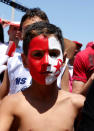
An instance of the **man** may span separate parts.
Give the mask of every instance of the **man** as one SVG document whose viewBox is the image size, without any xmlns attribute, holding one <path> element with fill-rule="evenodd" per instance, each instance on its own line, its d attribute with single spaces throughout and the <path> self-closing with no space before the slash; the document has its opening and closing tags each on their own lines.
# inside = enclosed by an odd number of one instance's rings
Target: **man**
<svg viewBox="0 0 94 131">
<path fill-rule="evenodd" d="M 94 131 L 94 73 L 93 75 L 93 79 L 91 84 L 87 93 L 86 98 L 82 111 L 82 116 L 78 127 L 77 131 Z"/>
<path fill-rule="evenodd" d="M 73 65 L 76 54 L 81 50 L 82 45 L 83 44 L 77 41 L 73 41 L 66 39 L 64 39 L 64 45 L 67 59 L 65 60 L 67 60 L 66 67 L 65 71 L 62 77 L 61 84 L 61 89 L 63 86 L 63 89 L 67 91 L 72 92 L 72 83 L 73 69 Z M 62 71 L 61 74 L 62 76 Z M 66 88 L 67 87 L 69 88 Z"/>
<path fill-rule="evenodd" d="M 73 48 L 72 53 L 70 49 L 70 51 L 71 55 L 72 54 L 69 60 L 69 65 L 72 66 L 73 66 L 74 60 L 76 55 L 80 50 L 81 52 L 82 43 L 81 43 L 77 41 L 72 41 L 74 44 L 74 50 Z"/>
<path fill-rule="evenodd" d="M 10 40 L 11 41 L 14 41 L 16 46 L 16 52 L 21 53 L 22 51 L 21 47 L 19 45 L 20 38 L 21 36 L 21 32 L 19 30 L 20 23 L 18 22 L 12 22 L 9 26 L 8 33 L 9 37 L 9 41 L 5 43 L 7 44 L 5 45 L 9 45 Z"/>
<path fill-rule="evenodd" d="M 5 95 L 9 93 L 10 94 L 16 93 L 22 89 L 23 88 L 28 88 L 31 84 L 32 77 L 31 76 L 27 68 L 26 70 L 23 66 L 22 62 L 21 55 L 20 55 L 16 57 L 12 57 L 8 59 L 8 64 L 7 62 L 8 67 L 8 71 L 5 72 L 5 74 L 0 90 L 0 99 L 2 99 Z M 23 36 L 24 30 L 28 25 L 35 23 L 34 22 L 40 21 L 44 21 L 49 22 L 48 18 L 45 12 L 38 8 L 34 8 L 32 9 L 27 11 L 22 18 L 20 26 L 20 30 L 21 30 Z M 8 31 L 9 33 L 10 35 L 10 31 Z"/>
<path fill-rule="evenodd" d="M 25 67 L 29 69 L 30 73 L 32 76 L 32 85 L 27 89 L 23 91 L 13 95 L 8 96 L 4 99 L 3 100 L 0 107 L 0 130 L 5 131 L 11 130 L 10 129 L 11 125 L 15 117 L 16 118 L 17 118 L 18 125 L 18 129 L 21 131 L 26 131 L 31 130 L 42 131 L 46 130 L 55 131 L 60 131 L 60 130 L 64 131 L 68 130 L 69 131 L 73 131 L 73 126 L 75 118 L 79 111 L 79 110 L 83 105 L 85 99 L 84 96 L 79 95 L 77 94 L 73 94 L 62 90 L 58 90 L 57 85 L 57 78 L 60 73 L 61 68 L 62 68 L 64 48 L 63 37 L 60 29 L 54 25 L 47 23 L 43 22 L 39 22 L 30 26 L 26 29 L 23 41 L 23 52 L 22 56 L 23 62 Z M 7 111 L 6 109 L 7 106 Z"/>
<path fill-rule="evenodd" d="M 72 92 L 72 88 L 73 78 L 72 80 L 73 74 L 73 64 L 76 56 L 79 51 L 81 51 L 82 43 L 81 43 L 77 41 L 73 41 L 71 42 L 75 43 L 74 49 L 68 63 L 69 73 L 69 82 L 70 92 Z M 70 53 L 72 51 L 71 49 Z"/>
<path fill-rule="evenodd" d="M 87 48 L 77 54 L 75 59 L 74 62 L 73 78 L 73 92 L 78 93 L 82 93 L 80 94 L 86 95 L 88 88 L 92 80 L 91 76 L 94 71 L 94 42 L 89 42 L 86 47 Z"/>
<path fill-rule="evenodd" d="M 3 22 L 4 21 L 1 22 L 4 28 L 4 25 L 9 26 L 8 33 L 9 37 L 9 41 L 5 43 L 4 42 L 3 40 L 2 43 L 0 46 L 0 59 L 4 59 L 6 57 L 4 55 L 6 54 L 9 44 L 11 44 L 14 40 L 16 49 L 15 53 L 12 54 L 15 55 L 15 56 L 22 52 L 22 50 L 19 46 L 18 44 L 20 39 L 19 24 L 20 26 L 19 22 L 13 22 L 15 21 L 9 22 L 5 21 Z M 0 76 L 2 76 L 1 81 L 2 82 L 4 74 L 4 73 L 3 71 L 1 75 L 0 73 Z M 1 62 L 0 64 L 1 66 Z"/>
<path fill-rule="evenodd" d="M 15 56 L 16 54 L 17 52 L 17 54 L 22 52 L 22 50 L 20 46 L 19 47 L 19 42 L 21 35 L 21 34 L 19 30 L 20 23 L 18 22 L 5 20 L 1 19 L 1 21 L 0 21 L 3 27 L 4 28 L 8 26 L 9 26 L 9 28 L 7 32 L 8 32 L 9 38 L 8 42 L 4 43 L 8 46 L 11 41 L 14 41 L 16 46 L 16 51 Z"/>
<path fill-rule="evenodd" d="M 4 32 L 2 24 L 0 22 L 0 53 L 1 55 L 4 51 L 6 47 L 7 48 L 3 43 L 4 43 Z M 2 82 L 3 78 L 3 74 L 4 73 L 0 74 L 0 84 Z"/>
</svg>

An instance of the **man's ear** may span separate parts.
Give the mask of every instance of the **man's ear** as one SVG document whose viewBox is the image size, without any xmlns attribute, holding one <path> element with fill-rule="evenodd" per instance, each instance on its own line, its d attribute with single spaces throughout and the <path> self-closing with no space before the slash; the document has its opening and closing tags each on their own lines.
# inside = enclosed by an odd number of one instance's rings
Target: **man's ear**
<svg viewBox="0 0 94 131">
<path fill-rule="evenodd" d="M 22 52 L 21 56 L 23 64 L 25 68 L 28 68 L 27 59 L 27 58 Z"/>
</svg>

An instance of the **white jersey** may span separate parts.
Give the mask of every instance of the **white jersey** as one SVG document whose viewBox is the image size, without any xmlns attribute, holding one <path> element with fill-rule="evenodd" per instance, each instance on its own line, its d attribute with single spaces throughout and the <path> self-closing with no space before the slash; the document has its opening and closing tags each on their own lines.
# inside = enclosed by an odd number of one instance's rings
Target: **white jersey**
<svg viewBox="0 0 94 131">
<path fill-rule="evenodd" d="M 0 43 L 0 54 L 5 55 L 7 50 L 8 46 L 3 43 Z"/>
<path fill-rule="evenodd" d="M 31 76 L 29 72 L 26 68 L 24 68 L 21 57 L 21 52 L 22 52 L 21 48 L 16 48 L 16 53 L 15 51 L 14 56 L 9 58 L 7 63 L 8 71 L 8 75 L 10 83 L 10 87 L 9 94 L 17 93 L 19 91 L 23 88 L 23 89 L 29 87 L 31 82 L 32 77 Z M 2 43 L 0 43 L 0 53 L 1 55 L 0 59 L 4 59 L 3 58 L 2 56 L 5 55 L 8 47 L 9 46 Z"/>
<path fill-rule="evenodd" d="M 8 47 L 9 46 L 4 43 L 0 43 L 0 55 L 3 55 L 1 56 L 5 55 Z M 16 48 L 16 53 L 15 51 L 14 56 L 18 56 L 22 51 L 22 49 L 20 48 Z M 1 59 L 1 58 L 0 57 L 0 59 Z"/>
<path fill-rule="evenodd" d="M 15 56 L 8 59 L 8 64 L 7 62 L 8 68 L 8 74 L 10 83 L 10 87 L 9 94 L 13 94 L 18 92 L 19 91 L 23 88 L 24 90 L 24 88 L 28 88 L 31 84 L 32 78 L 28 70 L 29 69 L 24 68 L 22 61 L 21 55 L 20 54 L 17 56 Z"/>
<path fill-rule="evenodd" d="M 5 55 L 7 50 L 7 48 L 8 46 L 3 43 L 0 42 L 0 60 L 3 59 L 3 55 Z M 0 81 L 0 86 L 1 84 L 1 79 Z"/>
</svg>

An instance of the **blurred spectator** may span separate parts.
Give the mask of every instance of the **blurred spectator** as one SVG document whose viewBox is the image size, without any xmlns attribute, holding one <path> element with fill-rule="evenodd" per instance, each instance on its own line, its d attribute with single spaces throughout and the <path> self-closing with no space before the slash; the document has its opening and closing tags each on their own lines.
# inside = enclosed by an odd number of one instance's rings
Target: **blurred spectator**
<svg viewBox="0 0 94 131">
<path fill-rule="evenodd" d="M 73 78 L 73 92 L 78 93 L 82 93 L 80 94 L 86 95 L 91 80 L 90 76 L 91 76 L 94 71 L 94 42 L 92 41 L 93 42 L 89 42 L 86 47 L 87 48 L 83 50 L 76 55 L 74 62 Z M 90 81 L 89 79 L 90 77 Z"/>
<path fill-rule="evenodd" d="M 4 45 L 4 32 L 2 24 L 0 24 L 0 55 L 2 55 L 2 53 L 4 53 L 6 51 L 7 47 L 7 46 Z M 4 73 L 1 73 L 0 76 L 0 83 L 1 83 L 3 79 Z M 4 52 L 3 52 L 3 51 L 4 51 Z"/>
<path fill-rule="evenodd" d="M 92 80 L 91 86 L 90 84 L 86 97 L 86 98 L 82 111 L 82 116 L 80 122 L 78 126 L 77 131 L 94 131 L 94 74 L 90 77 L 93 77 Z"/>
<path fill-rule="evenodd" d="M 1 23 L 0 26 L 0 42 L 3 43 L 4 43 L 4 33 L 3 28 Z"/>
<path fill-rule="evenodd" d="M 14 41 L 16 46 L 16 51 L 15 55 L 19 53 L 22 53 L 22 47 L 19 46 L 19 42 L 21 39 L 21 32 L 19 30 L 20 23 L 18 22 L 12 22 L 9 26 L 8 33 L 9 37 L 9 41 L 5 43 L 7 44 L 5 45 L 9 45 L 9 42 Z"/>
<path fill-rule="evenodd" d="M 72 82 L 73 68 L 73 63 L 76 55 L 80 50 L 82 46 L 82 43 L 76 41 L 72 41 L 67 39 L 64 39 L 64 44 L 65 48 L 66 58 L 65 71 L 64 71 L 62 72 L 61 70 L 61 73 L 62 74 L 60 74 L 62 78 L 61 79 L 61 84 L 60 82 L 61 85 L 61 89 L 63 87 L 64 90 L 72 92 Z M 64 72 L 64 74 L 62 73 Z"/>
</svg>

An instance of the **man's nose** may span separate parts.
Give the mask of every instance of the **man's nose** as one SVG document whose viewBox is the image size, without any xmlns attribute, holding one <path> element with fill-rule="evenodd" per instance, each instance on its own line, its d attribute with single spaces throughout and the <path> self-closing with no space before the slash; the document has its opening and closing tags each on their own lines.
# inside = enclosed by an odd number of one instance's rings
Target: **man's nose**
<svg viewBox="0 0 94 131">
<path fill-rule="evenodd" d="M 44 57 L 43 58 L 43 64 L 48 64 L 48 53 L 45 53 Z"/>
<path fill-rule="evenodd" d="M 48 59 L 48 54 L 46 54 L 43 59 L 42 62 L 41 69 L 42 71 L 46 71 L 49 64 Z"/>
</svg>

